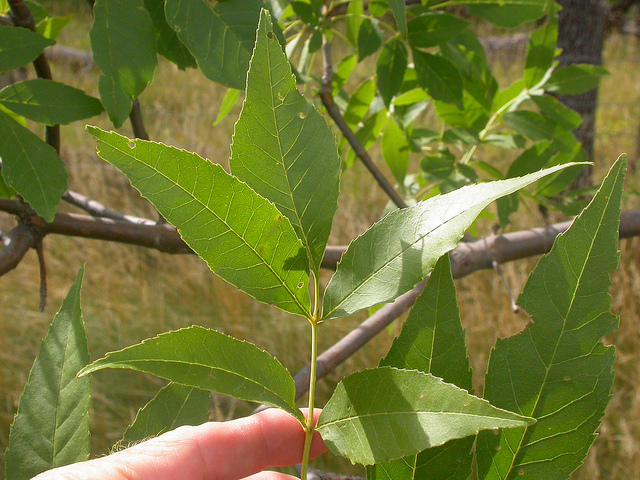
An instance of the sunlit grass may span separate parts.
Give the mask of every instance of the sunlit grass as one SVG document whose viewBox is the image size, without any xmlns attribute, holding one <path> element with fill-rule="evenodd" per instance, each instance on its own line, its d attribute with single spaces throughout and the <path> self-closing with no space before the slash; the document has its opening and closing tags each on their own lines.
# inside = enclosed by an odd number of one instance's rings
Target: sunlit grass
<svg viewBox="0 0 640 480">
<path fill-rule="evenodd" d="M 126 245 L 54 236 L 45 239 L 49 292 L 46 312 L 37 313 L 39 276 L 35 252 L 30 252 L 18 268 L 0 279 L 0 452 L 6 447 L 11 419 L 39 343 L 82 263 L 87 263 L 82 299 L 92 359 L 155 334 L 192 324 L 214 328 L 252 342 L 277 356 L 294 374 L 308 361 L 308 328 L 306 322 L 257 303 L 214 276 L 202 261 L 192 255 L 173 256 Z M 621 317 L 621 328 L 606 340 L 618 346 L 616 389 L 602 428 L 584 468 L 572 477 L 576 479 L 640 479 L 640 335 L 639 318 L 640 266 L 638 254 L 640 240 L 622 241 L 621 269 L 614 275 L 613 308 Z M 140 99 L 150 139 L 185 148 L 225 166 L 238 106 L 217 128 L 212 126 L 225 90 L 211 83 L 198 71 L 181 72 L 166 62 L 161 62 L 153 82 Z M 605 58 L 612 75 L 602 82 L 598 119 L 596 176 L 599 181 L 620 152 L 634 153 L 640 102 L 640 85 L 636 80 L 638 49 L 632 37 L 610 37 Z M 492 272 L 480 272 L 457 282 L 462 318 L 468 333 L 469 354 L 475 369 L 474 384 L 481 392 L 484 367 L 495 339 L 519 332 L 528 321 L 526 313 L 513 314 L 503 282 Z M 155 212 L 128 184 L 120 174 L 96 156 L 94 142 L 80 123 L 62 128 L 63 158 L 71 174 L 70 188 L 130 214 L 154 218 Z M 149 376 L 121 371 L 94 374 L 91 424 L 95 454 L 103 454 L 117 441 L 138 410 L 155 394 L 162 382 Z M 340 207 L 334 225 L 330 244 L 345 244 L 378 219 L 387 201 L 361 165 L 354 165 L 343 176 Z M 376 364 L 392 339 L 392 332 L 384 332 L 319 385 L 319 404 L 324 402 L 337 381 L 348 372 Z M 53 64 L 54 78 L 97 95 L 97 71 L 73 72 L 65 65 Z M 71 26 L 60 37 L 61 44 L 87 49 L 88 10 L 81 6 Z M 360 322 L 363 317 L 336 320 L 322 326 L 320 348 L 325 349 Z M 212 398 L 212 418 L 220 420 L 248 413 L 252 407 L 226 398 Z M 530 259 L 503 266 L 512 290 L 521 290 L 535 261 Z M 514 230 L 540 225 L 544 220 L 534 211 L 515 218 Z M 320 462 L 320 467 L 347 469 L 346 464 L 327 459 Z M 86 122 L 110 129 L 108 119 L 103 115 Z M 490 234 L 491 219 L 480 223 L 479 234 Z M 638 208 L 636 197 L 625 200 L 625 208 Z M 0 222 L 4 230 L 12 223 L 3 215 Z M 634 177 L 628 179 L 627 187 L 638 188 Z M 127 124 L 120 132 L 132 135 Z M 497 155 L 486 160 L 501 162 Z M 392 330 L 398 333 L 398 321 Z"/>
</svg>

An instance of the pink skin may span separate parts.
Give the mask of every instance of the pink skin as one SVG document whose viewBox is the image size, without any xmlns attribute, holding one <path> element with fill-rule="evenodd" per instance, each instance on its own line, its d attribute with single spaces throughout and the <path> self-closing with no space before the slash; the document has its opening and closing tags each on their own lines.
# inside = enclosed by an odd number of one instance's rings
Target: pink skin
<svg viewBox="0 0 640 480">
<path fill-rule="evenodd" d="M 108 456 L 51 470 L 36 476 L 33 480 L 231 480 L 247 479 L 256 480 L 291 480 L 296 477 L 264 470 L 269 468 L 293 465 L 301 462 L 305 435 L 298 421 L 285 412 L 275 409 L 269 409 L 251 416 L 228 422 L 212 422 L 194 427 L 189 426 L 180 428 Z M 311 457 L 314 458 L 327 450 L 316 431 L 312 442 Z M 321 410 L 316 410 L 314 416 L 316 422 Z"/>
</svg>

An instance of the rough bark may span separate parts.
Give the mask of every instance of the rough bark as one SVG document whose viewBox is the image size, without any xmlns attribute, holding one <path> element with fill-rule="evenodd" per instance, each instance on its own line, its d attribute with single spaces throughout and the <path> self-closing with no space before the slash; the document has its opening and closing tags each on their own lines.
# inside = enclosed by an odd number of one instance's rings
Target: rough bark
<svg viewBox="0 0 640 480">
<path fill-rule="evenodd" d="M 566 66 L 578 63 L 587 63 L 601 66 L 607 10 L 601 0 L 558 0 L 563 8 L 559 15 L 558 47 L 564 49 L 559 59 L 561 66 Z M 597 105 L 598 90 L 596 89 L 581 95 L 573 96 L 562 95 L 558 97 L 564 104 L 578 112 L 583 119 L 583 123 L 575 133 L 587 153 L 589 161 L 594 162 L 594 147 L 595 117 Z M 573 188 L 580 188 L 592 185 L 592 167 L 588 165 L 574 183 Z"/>
</svg>

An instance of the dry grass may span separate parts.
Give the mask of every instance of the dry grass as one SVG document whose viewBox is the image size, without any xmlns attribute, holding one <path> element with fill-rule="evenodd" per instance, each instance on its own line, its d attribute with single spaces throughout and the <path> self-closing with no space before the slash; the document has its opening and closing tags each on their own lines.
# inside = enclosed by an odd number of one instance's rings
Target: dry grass
<svg viewBox="0 0 640 480">
<path fill-rule="evenodd" d="M 82 296 L 92 359 L 160 332 L 192 324 L 214 328 L 255 343 L 280 358 L 293 373 L 307 362 L 307 323 L 258 304 L 212 275 L 202 261 L 192 256 L 170 256 L 135 247 L 63 237 L 51 237 L 46 240 L 49 292 L 47 311 L 38 314 L 38 275 L 35 254 L 29 253 L 18 269 L 0 278 L 0 451 L 6 447 L 9 428 L 25 379 L 46 329 L 83 262 L 88 263 Z M 622 242 L 621 269 L 614 275 L 613 310 L 621 316 L 621 327 L 607 340 L 618 347 L 617 377 L 614 394 L 600 433 L 583 468 L 572 478 L 622 480 L 640 477 L 640 334 L 639 319 L 640 266 L 638 253 L 640 239 Z M 140 98 L 151 138 L 191 150 L 225 165 L 237 109 L 218 128 L 211 127 L 224 91 L 196 72 L 181 72 L 163 61 L 156 74 L 156 80 Z M 600 177 L 621 151 L 633 152 L 638 117 L 640 86 L 636 81 L 638 50 L 632 38 L 610 38 L 606 58 L 613 75 L 603 83 L 597 141 Z M 479 392 L 489 351 L 496 338 L 514 334 L 526 323 L 526 314 L 512 314 L 504 286 L 493 272 L 481 272 L 458 282 L 458 294 Z M 94 375 L 91 425 L 96 455 L 106 452 L 117 440 L 138 409 L 155 394 L 161 382 L 145 375 L 116 371 Z M 63 127 L 63 157 L 72 176 L 71 188 L 132 214 L 153 217 L 154 211 L 140 198 L 120 175 L 95 156 L 94 143 L 79 124 Z M 346 243 L 378 218 L 386 202 L 372 182 L 362 181 L 367 173 L 358 164 L 344 174 L 340 209 L 335 221 L 331 244 Z M 322 404 L 341 375 L 374 364 L 390 343 L 392 335 L 385 332 L 321 383 L 319 395 Z M 71 72 L 63 65 L 54 65 L 54 77 L 96 95 L 96 72 Z M 215 397 L 211 417 L 219 420 L 247 413 L 251 407 L 231 400 Z M 322 328 L 321 348 L 326 348 L 360 321 L 362 317 L 335 322 Z M 507 265 L 504 270 L 514 291 L 520 291 L 535 260 L 528 260 Z M 85 31 L 88 21 L 88 12 L 81 9 L 68 32 Z M 62 44 L 86 48 L 86 37 L 68 33 L 60 39 Z M 519 216 L 516 228 L 526 228 L 542 221 L 533 215 Z M 327 459 L 319 465 L 351 470 L 346 464 Z M 109 129 L 108 120 L 103 116 L 89 122 Z M 625 206 L 638 208 L 636 199 L 630 198 Z M 3 216 L 0 227 L 5 228 L 11 223 Z M 627 183 L 637 189 L 637 180 L 631 177 Z M 489 224 L 480 226 L 480 234 L 487 233 Z"/>
</svg>

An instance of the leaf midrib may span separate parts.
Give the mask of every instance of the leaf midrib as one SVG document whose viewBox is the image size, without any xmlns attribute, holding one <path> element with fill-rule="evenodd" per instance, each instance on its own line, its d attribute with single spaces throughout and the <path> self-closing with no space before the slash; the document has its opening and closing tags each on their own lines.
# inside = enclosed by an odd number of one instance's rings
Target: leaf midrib
<svg viewBox="0 0 640 480">
<path fill-rule="evenodd" d="M 247 246 L 262 262 L 280 282 L 281 284 L 294 300 L 294 302 L 304 314 L 308 314 L 306 308 L 302 305 L 297 297 L 289 287 L 268 262 L 247 242 L 243 236 L 230 227 L 230 225 L 206 205 L 181 185 L 167 176 L 163 173 L 151 165 L 140 160 L 114 145 L 110 145 L 101 140 L 104 145 L 114 148 L 125 156 L 149 168 L 179 188 L 193 199 L 212 215 L 227 227 L 230 232 L 231 232 Z M 260 197 L 256 192 L 251 189 L 251 191 Z M 174 226 L 179 231 L 178 227 Z"/>
<path fill-rule="evenodd" d="M 582 284 L 582 280 L 586 266 L 589 261 L 593 247 L 603 225 L 602 220 L 606 214 L 611 198 L 611 194 L 608 198 L 609 201 L 602 210 L 596 233 L 591 238 L 591 242 L 586 256 L 586 260 L 583 264 L 574 289 L 572 293 L 571 301 L 566 313 L 563 317 L 562 333 L 558 337 L 556 341 L 549 365 L 545 369 L 545 375 L 537 394 L 535 402 L 531 411 L 533 415 L 537 409 L 542 393 L 546 386 L 550 369 L 555 365 L 554 360 L 555 359 L 562 336 L 566 333 L 566 322 L 573 308 L 573 305 L 576 299 L 576 293 L 578 289 Z M 530 427 L 526 426 L 523 430 L 516 449 L 515 449 L 509 468 L 507 472 L 507 476 L 512 472 L 515 465 L 516 459 L 522 447 L 526 433 Z M 564 236 L 564 233 L 559 236 Z"/>
</svg>

